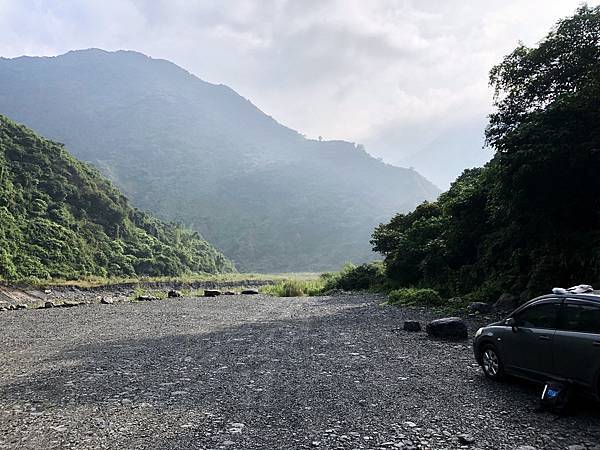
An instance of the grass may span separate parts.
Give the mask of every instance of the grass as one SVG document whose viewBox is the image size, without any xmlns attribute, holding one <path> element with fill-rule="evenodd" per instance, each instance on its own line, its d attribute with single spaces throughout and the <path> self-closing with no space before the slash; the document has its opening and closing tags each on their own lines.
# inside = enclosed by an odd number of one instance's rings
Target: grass
<svg viewBox="0 0 600 450">
<path fill-rule="evenodd" d="M 444 306 L 444 299 L 440 296 L 438 292 L 432 289 L 406 288 L 390 291 L 388 298 L 388 303 L 393 305 L 414 306 L 424 306 L 435 307 Z"/>
<path fill-rule="evenodd" d="M 11 281 L 10 284 L 18 284 L 36 287 L 52 287 L 71 286 L 79 288 L 90 288 L 123 284 L 137 284 L 142 285 L 146 283 L 184 284 L 192 284 L 196 282 L 240 282 L 240 286 L 245 281 L 283 281 L 291 278 L 306 281 L 317 280 L 320 274 L 316 273 L 290 273 L 268 274 L 246 273 L 231 273 L 227 274 L 196 274 L 177 277 L 152 277 L 124 278 L 120 277 L 108 278 L 93 276 L 82 277 L 76 280 L 56 279 L 25 279 L 17 281 Z"/>
<path fill-rule="evenodd" d="M 311 279 L 313 280 L 292 278 L 280 281 L 273 285 L 264 286 L 260 290 L 261 293 L 268 295 L 280 297 L 290 297 L 313 296 L 322 294 L 325 287 L 325 282 L 321 279 Z"/>
</svg>

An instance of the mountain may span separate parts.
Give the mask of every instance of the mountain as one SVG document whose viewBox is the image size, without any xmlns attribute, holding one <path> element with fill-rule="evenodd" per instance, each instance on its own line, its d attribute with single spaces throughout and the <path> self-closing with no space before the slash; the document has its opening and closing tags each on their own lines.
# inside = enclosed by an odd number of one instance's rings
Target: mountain
<svg viewBox="0 0 600 450">
<path fill-rule="evenodd" d="M 174 225 L 165 224 L 146 214 L 132 208 L 122 194 L 93 168 L 76 160 L 59 144 L 42 138 L 31 130 L 0 115 L 0 278 L 11 279 L 60 277 L 75 278 L 87 275 L 109 276 L 162 275 L 174 276 L 189 273 L 208 272 L 215 273 L 235 270 L 230 262 L 202 239 L 198 234 Z"/>
<path fill-rule="evenodd" d="M 450 129 L 443 132 L 430 143 L 419 151 L 400 160 L 398 164 L 408 167 L 413 167 L 439 187 L 446 190 L 454 180 L 466 169 L 482 166 L 492 158 L 493 150 L 484 147 L 484 139 L 485 121 L 475 121 L 456 124 Z"/>
<path fill-rule="evenodd" d="M 161 218 L 180 222 L 198 231 L 234 261 L 240 269 L 256 271 L 316 271 L 332 269 L 349 260 L 359 262 L 374 257 L 368 242 L 374 225 L 389 219 L 396 211 L 407 211 L 427 199 L 435 199 L 439 190 L 415 171 L 387 165 L 372 157 L 360 146 L 342 141 L 313 141 L 280 124 L 228 87 L 205 82 L 172 63 L 129 51 L 108 52 L 92 49 L 72 52 L 56 57 L 23 57 L 0 60 L 0 111 L 67 145 L 76 156 L 93 164 L 120 187 L 137 207 L 151 211 Z"/>
</svg>

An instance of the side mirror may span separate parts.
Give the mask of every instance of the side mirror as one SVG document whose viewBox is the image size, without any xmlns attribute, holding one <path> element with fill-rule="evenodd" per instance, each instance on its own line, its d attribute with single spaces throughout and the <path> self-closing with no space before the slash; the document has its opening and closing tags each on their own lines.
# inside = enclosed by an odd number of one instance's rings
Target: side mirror
<svg viewBox="0 0 600 450">
<path fill-rule="evenodd" d="M 505 320 L 505 325 L 511 327 L 513 331 L 517 331 L 517 325 L 516 320 L 512 317 L 509 318 Z"/>
</svg>

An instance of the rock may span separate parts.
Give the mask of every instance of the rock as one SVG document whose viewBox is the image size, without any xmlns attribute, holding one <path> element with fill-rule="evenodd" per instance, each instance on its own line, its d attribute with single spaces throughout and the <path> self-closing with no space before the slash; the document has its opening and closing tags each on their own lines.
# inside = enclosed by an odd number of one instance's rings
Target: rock
<svg viewBox="0 0 600 450">
<path fill-rule="evenodd" d="M 182 297 L 182 293 L 180 291 L 176 290 L 170 290 L 167 295 L 168 295 L 169 298 L 177 298 Z"/>
<path fill-rule="evenodd" d="M 221 291 L 220 290 L 212 289 L 206 289 L 208 290 L 204 290 L 204 296 L 207 297 L 215 297 L 221 295 Z"/>
<path fill-rule="evenodd" d="M 246 290 L 242 290 L 241 294 L 246 295 L 258 295 L 259 293 L 259 291 L 255 289 L 244 289 Z"/>
<path fill-rule="evenodd" d="M 458 442 L 462 445 L 470 445 L 474 443 L 476 441 L 475 440 L 471 435 L 467 434 L 460 434 L 456 437 L 458 438 Z"/>
<path fill-rule="evenodd" d="M 493 305 L 487 303 L 481 302 L 475 302 L 468 305 L 467 310 L 469 313 L 484 314 L 489 313 L 493 311 Z"/>
<path fill-rule="evenodd" d="M 51 308 L 55 307 L 55 306 L 54 302 L 50 301 L 46 301 L 44 304 L 44 308 Z"/>
<path fill-rule="evenodd" d="M 435 320 L 429 323 L 426 328 L 427 334 L 432 337 L 447 339 L 468 339 L 468 331 L 465 323 L 460 317 L 450 317 Z"/>
<path fill-rule="evenodd" d="M 17 310 L 27 309 L 28 307 L 28 305 L 26 304 L 17 304 L 16 307 Z"/>
<path fill-rule="evenodd" d="M 413 332 L 417 332 L 421 331 L 421 326 L 419 322 L 417 321 L 405 321 L 403 325 L 403 330 Z"/>
<path fill-rule="evenodd" d="M 64 307 L 74 307 L 78 306 L 82 304 L 82 302 L 76 301 L 65 300 L 62 304 L 61 306 Z"/>
<path fill-rule="evenodd" d="M 507 293 L 503 293 L 493 305 L 496 309 L 501 310 L 511 310 L 515 308 L 518 302 L 518 298 L 514 295 Z"/>
<path fill-rule="evenodd" d="M 106 297 L 102 297 L 100 301 L 101 304 L 110 305 L 112 305 L 114 302 L 115 301 L 111 298 Z"/>
<path fill-rule="evenodd" d="M 402 424 L 410 428 L 415 428 L 417 426 L 416 423 L 409 421 L 407 421 Z"/>
<path fill-rule="evenodd" d="M 53 293 L 51 292 L 53 291 L 49 289 L 45 289 L 44 292 L 46 295 Z"/>
<path fill-rule="evenodd" d="M 158 298 L 154 296 L 150 295 L 141 295 L 136 298 L 137 301 L 153 301 L 158 300 Z"/>
<path fill-rule="evenodd" d="M 0 306 L 0 311 L 8 311 L 8 308 L 6 307 Z"/>
<path fill-rule="evenodd" d="M 233 295 L 237 295 L 236 292 L 232 291 L 226 291 L 222 293 L 224 294 L 222 295 L 229 295 L 229 296 Z"/>
</svg>

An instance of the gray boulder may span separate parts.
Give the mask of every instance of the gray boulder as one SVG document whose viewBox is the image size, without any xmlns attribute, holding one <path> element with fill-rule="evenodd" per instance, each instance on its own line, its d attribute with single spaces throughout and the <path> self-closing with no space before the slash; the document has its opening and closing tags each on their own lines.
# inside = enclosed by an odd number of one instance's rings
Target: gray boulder
<svg viewBox="0 0 600 450">
<path fill-rule="evenodd" d="M 135 299 L 138 301 L 153 301 L 158 300 L 158 298 L 154 296 L 150 295 L 140 295 Z"/>
<path fill-rule="evenodd" d="M 55 306 L 54 302 L 50 301 L 46 301 L 44 304 L 44 308 L 51 308 L 55 307 Z"/>
<path fill-rule="evenodd" d="M 435 320 L 429 323 L 426 328 L 427 334 L 432 337 L 444 339 L 450 339 L 455 340 L 468 338 L 468 331 L 465 323 L 460 317 L 449 317 Z"/>
<path fill-rule="evenodd" d="M 417 332 L 421 331 L 421 326 L 419 322 L 417 321 L 405 321 L 403 325 L 403 329 L 406 331 L 413 332 Z"/>
<path fill-rule="evenodd" d="M 102 297 L 100 301 L 101 304 L 110 305 L 112 305 L 114 302 L 115 301 L 111 298 L 107 297 Z"/>
<path fill-rule="evenodd" d="M 505 311 L 514 309 L 517 305 L 519 300 L 518 297 L 508 293 L 503 293 L 498 299 L 493 306 L 498 310 Z"/>
<path fill-rule="evenodd" d="M 208 289 L 204 291 L 204 296 L 207 297 L 214 297 L 218 296 L 222 294 L 220 290 L 212 289 Z"/>
<path fill-rule="evenodd" d="M 487 303 L 481 302 L 475 302 L 470 304 L 469 304 L 467 308 L 467 311 L 472 314 L 484 314 L 492 312 L 494 308 L 493 305 Z"/>
<path fill-rule="evenodd" d="M 170 290 L 167 295 L 168 295 L 169 298 L 177 298 L 182 297 L 182 293 L 180 291 L 176 290 Z"/>
</svg>

